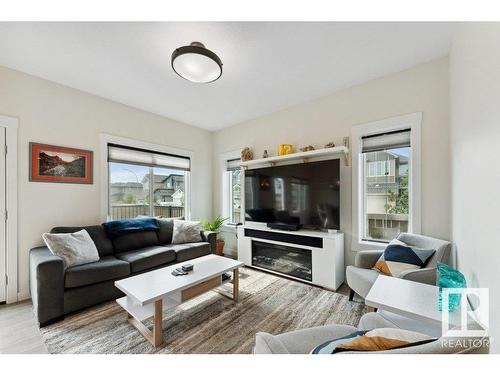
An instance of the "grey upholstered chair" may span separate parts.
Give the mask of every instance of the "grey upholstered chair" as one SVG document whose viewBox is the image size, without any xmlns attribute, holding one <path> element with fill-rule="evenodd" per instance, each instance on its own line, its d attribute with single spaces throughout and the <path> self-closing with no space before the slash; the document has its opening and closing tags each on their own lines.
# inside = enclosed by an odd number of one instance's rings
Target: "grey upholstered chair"
<svg viewBox="0 0 500 375">
<path fill-rule="evenodd" d="M 307 328 L 278 335 L 272 335 L 268 333 L 260 332 L 256 334 L 255 344 L 253 354 L 308 354 L 317 346 L 329 340 L 335 340 L 351 334 L 359 330 L 363 331 L 379 328 L 401 328 L 377 313 L 372 313 L 374 312 L 363 315 L 357 328 L 352 326 L 337 324 Z M 485 336 L 472 337 L 461 337 L 439 338 L 435 341 L 426 344 L 384 351 L 369 352 L 380 354 L 484 354 L 489 353 L 489 338 L 485 333 Z M 477 327 L 478 330 L 482 328 L 471 322 L 470 327 Z"/>
<path fill-rule="evenodd" d="M 399 277 L 409 280 L 434 285 L 436 285 L 436 267 L 438 262 L 449 264 L 451 251 L 451 242 L 420 235 L 405 233 L 400 233 L 397 238 L 399 240 L 413 246 L 424 249 L 432 249 L 436 250 L 435 254 L 431 257 L 424 268 L 416 270 L 407 270 Z M 364 299 L 380 273 L 372 268 L 382 254 L 384 250 L 366 250 L 360 251 L 356 254 L 354 266 L 347 266 L 346 271 L 346 275 L 347 283 L 351 290 L 349 299 L 352 300 L 355 292 Z"/>
</svg>

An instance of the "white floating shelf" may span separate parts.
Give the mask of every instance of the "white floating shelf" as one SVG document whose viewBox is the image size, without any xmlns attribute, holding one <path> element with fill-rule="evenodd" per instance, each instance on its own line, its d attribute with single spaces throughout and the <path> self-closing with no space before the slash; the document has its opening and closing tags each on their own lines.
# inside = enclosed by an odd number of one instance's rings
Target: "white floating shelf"
<svg viewBox="0 0 500 375">
<path fill-rule="evenodd" d="M 305 163 L 309 159 L 326 156 L 331 156 L 342 155 L 345 159 L 346 165 L 348 165 L 348 148 L 344 146 L 335 146 L 337 147 L 327 148 L 303 152 L 299 152 L 285 155 L 281 156 L 276 156 L 265 158 L 257 159 L 246 161 L 240 163 L 241 167 L 247 168 L 253 166 L 264 164 L 268 164 L 273 165 L 280 162 L 297 160 L 301 160 Z"/>
</svg>

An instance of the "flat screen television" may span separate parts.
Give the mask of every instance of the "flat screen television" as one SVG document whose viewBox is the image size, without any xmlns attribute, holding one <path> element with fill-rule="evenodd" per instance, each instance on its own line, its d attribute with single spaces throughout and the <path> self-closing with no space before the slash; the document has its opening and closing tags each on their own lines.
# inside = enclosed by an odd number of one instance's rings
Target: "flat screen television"
<svg viewBox="0 0 500 375">
<path fill-rule="evenodd" d="M 244 179 L 245 205 L 245 220 L 254 222 L 273 223 L 300 224 L 305 229 L 339 229 L 340 225 L 340 162 L 338 158 L 330 160 L 246 170 Z"/>
</svg>

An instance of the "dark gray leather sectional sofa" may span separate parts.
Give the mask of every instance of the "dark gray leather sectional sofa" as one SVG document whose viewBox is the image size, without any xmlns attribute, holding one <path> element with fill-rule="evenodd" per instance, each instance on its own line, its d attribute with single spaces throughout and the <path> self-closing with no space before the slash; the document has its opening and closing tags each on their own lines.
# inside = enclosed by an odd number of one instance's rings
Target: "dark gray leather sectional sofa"
<svg viewBox="0 0 500 375">
<path fill-rule="evenodd" d="M 203 242 L 179 244 L 172 244 L 173 220 L 159 219 L 159 231 L 128 233 L 113 239 L 108 238 L 104 227 L 100 225 L 81 227 L 57 227 L 52 229 L 51 233 L 70 233 L 86 229 L 96 246 L 100 256 L 100 261 L 72 267 L 65 270 L 61 258 L 52 254 L 47 247 L 37 247 L 30 250 L 30 290 L 36 316 L 41 327 L 62 319 L 64 315 L 100 303 L 124 296 L 114 285 L 115 281 L 136 274 L 206 255 L 216 251 L 216 234 L 212 232 L 201 232 Z"/>
</svg>

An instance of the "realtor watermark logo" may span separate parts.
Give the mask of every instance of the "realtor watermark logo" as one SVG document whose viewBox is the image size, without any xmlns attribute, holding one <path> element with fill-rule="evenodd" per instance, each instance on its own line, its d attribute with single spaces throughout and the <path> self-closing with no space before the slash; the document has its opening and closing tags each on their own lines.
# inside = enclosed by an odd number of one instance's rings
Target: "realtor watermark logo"
<svg viewBox="0 0 500 375">
<path fill-rule="evenodd" d="M 441 296 L 442 298 L 442 334 L 443 338 L 469 338 L 471 337 L 478 338 L 488 337 L 489 315 L 489 288 L 443 288 Z"/>
</svg>

